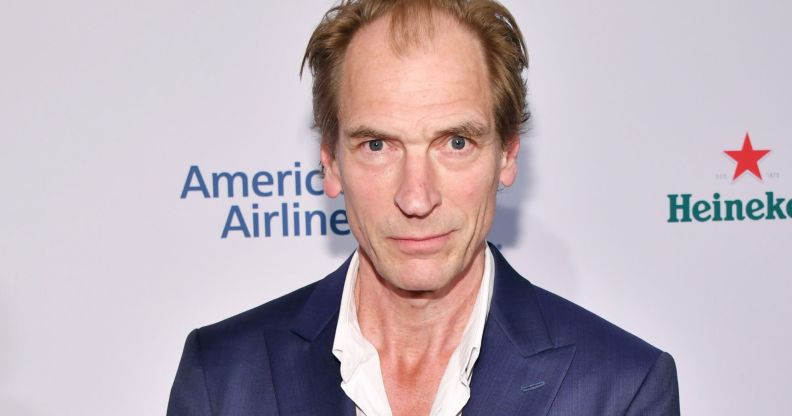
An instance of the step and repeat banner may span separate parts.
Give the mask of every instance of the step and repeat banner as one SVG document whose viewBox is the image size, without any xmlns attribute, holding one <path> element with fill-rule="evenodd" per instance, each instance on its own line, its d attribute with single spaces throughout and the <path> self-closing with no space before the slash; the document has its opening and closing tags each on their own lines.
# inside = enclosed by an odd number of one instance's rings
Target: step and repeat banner
<svg viewBox="0 0 792 416">
<path fill-rule="evenodd" d="M 190 330 L 244 311 L 323 277 L 356 249 L 342 201 L 325 198 L 318 169 L 318 136 L 311 128 L 311 76 L 298 77 L 306 40 L 332 1 L 30 1 L 4 1 L 0 18 L 0 227 L 0 415 L 163 415 L 185 337 Z M 527 74 L 533 123 L 523 137 L 517 184 L 499 193 L 498 216 L 489 239 L 500 247 L 515 268 L 535 284 L 570 299 L 672 354 L 677 361 L 683 415 L 792 415 L 792 354 L 792 283 L 792 77 L 790 3 L 779 1 L 741 2 L 505 1 L 523 29 L 532 63 Z"/>
</svg>

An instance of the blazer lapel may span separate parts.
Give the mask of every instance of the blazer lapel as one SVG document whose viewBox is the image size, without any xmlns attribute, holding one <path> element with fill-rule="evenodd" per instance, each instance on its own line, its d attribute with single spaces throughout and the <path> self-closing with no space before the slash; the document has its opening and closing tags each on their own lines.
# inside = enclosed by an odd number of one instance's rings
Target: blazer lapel
<svg viewBox="0 0 792 416">
<path fill-rule="evenodd" d="M 318 283 L 313 292 L 301 310 L 289 332 L 271 333 L 266 337 L 274 386 L 280 414 L 284 415 L 327 416 L 355 416 L 355 406 L 340 387 L 341 380 L 339 362 L 332 354 L 332 350 L 341 296 L 349 259 L 340 268 Z"/>
<path fill-rule="evenodd" d="M 471 387 L 471 397 L 462 415 L 546 415 L 549 410 L 574 356 L 575 345 L 555 346 L 544 320 L 532 285 L 513 270 L 495 247 L 491 246 L 495 264 L 495 279 L 492 301 L 483 336 L 481 353 L 475 365 Z"/>
<path fill-rule="evenodd" d="M 470 399 L 463 411 L 464 416 L 489 415 L 547 415 L 576 351 L 574 345 L 554 345 L 544 320 L 532 285 L 513 270 L 495 247 L 491 246 L 495 264 L 495 281 L 492 301 L 483 336 L 481 353 L 474 367 Z M 349 259 L 340 268 L 318 283 L 297 317 L 290 331 L 267 334 L 267 347 L 280 414 L 287 415 L 334 416 L 355 416 L 355 406 L 340 387 L 341 380 L 339 363 L 332 353 L 341 295 Z"/>
</svg>

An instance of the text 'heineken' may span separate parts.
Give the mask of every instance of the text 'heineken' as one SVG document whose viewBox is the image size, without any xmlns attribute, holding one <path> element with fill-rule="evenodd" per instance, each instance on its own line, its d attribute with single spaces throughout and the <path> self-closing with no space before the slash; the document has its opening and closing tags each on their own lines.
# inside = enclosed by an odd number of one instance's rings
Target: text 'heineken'
<svg viewBox="0 0 792 416">
<path fill-rule="evenodd" d="M 714 193 L 712 200 L 692 200 L 692 194 L 671 194 L 667 195 L 669 202 L 669 212 L 668 223 L 685 222 L 731 221 L 756 220 L 784 220 L 792 217 L 792 199 L 776 198 L 773 192 L 766 192 L 764 198 L 756 198 L 745 201 L 740 199 L 722 200 L 720 193 Z"/>
</svg>

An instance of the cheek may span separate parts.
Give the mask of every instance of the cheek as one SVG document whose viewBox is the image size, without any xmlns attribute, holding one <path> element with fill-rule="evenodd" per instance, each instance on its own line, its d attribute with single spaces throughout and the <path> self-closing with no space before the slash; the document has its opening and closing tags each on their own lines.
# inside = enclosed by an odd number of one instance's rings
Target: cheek
<svg viewBox="0 0 792 416">
<path fill-rule="evenodd" d="M 449 179 L 446 183 L 445 189 L 454 194 L 454 198 L 461 204 L 468 207 L 479 206 L 483 206 L 493 199 L 497 188 L 497 178 L 493 178 L 494 167 L 490 166 L 484 166 L 476 169 L 470 169 L 464 173 L 456 172 Z"/>
<path fill-rule="evenodd" d="M 393 204 L 393 196 L 387 184 L 386 178 L 364 171 L 350 171 L 345 182 L 344 198 L 351 227 L 359 232 L 369 232 L 376 228 L 375 224 L 384 220 Z"/>
</svg>

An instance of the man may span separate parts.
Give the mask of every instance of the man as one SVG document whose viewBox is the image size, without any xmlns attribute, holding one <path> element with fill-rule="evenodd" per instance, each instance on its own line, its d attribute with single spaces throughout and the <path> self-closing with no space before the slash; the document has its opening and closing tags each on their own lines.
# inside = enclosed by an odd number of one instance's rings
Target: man
<svg viewBox="0 0 792 416">
<path fill-rule="evenodd" d="M 321 159 L 325 169 L 324 190 L 332 198 L 344 193 L 349 224 L 360 247 L 346 263 L 323 280 L 235 317 L 190 333 L 171 394 L 168 415 L 662 415 L 680 413 L 673 358 L 583 309 L 534 286 L 517 274 L 485 239 L 494 218 L 497 189 L 515 182 L 520 126 L 527 118 L 522 72 L 528 63 L 519 29 L 507 10 L 492 0 L 346 1 L 328 13 L 313 35 L 305 55 L 314 75 L 314 115 L 322 136 Z"/>
</svg>

